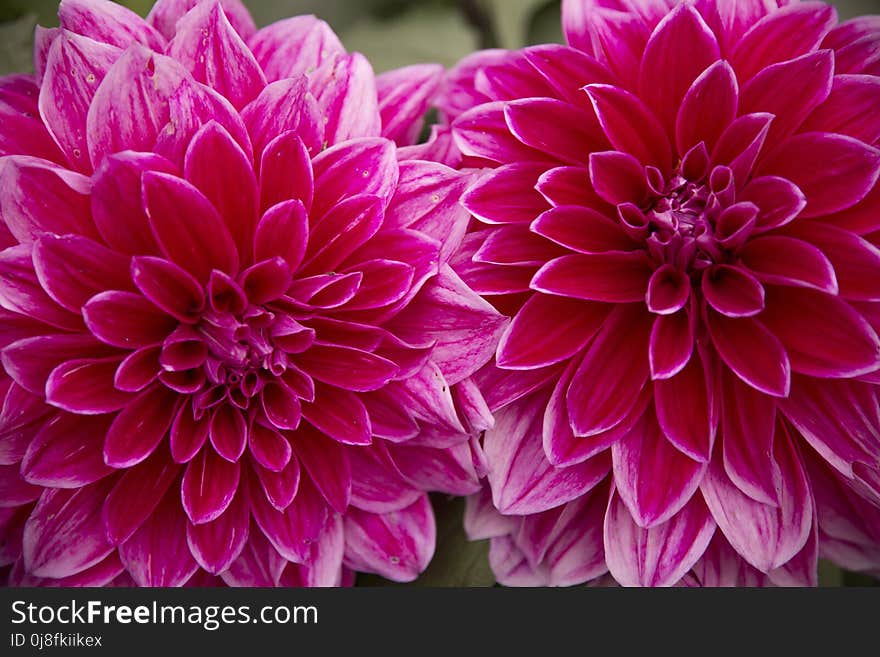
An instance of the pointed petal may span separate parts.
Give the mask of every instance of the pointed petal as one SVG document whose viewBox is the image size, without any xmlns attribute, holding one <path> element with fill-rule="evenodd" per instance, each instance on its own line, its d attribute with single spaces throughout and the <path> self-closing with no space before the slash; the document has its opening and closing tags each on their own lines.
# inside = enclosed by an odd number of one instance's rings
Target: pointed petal
<svg viewBox="0 0 880 657">
<path fill-rule="evenodd" d="M 109 466 L 128 468 L 146 459 L 154 450 L 167 433 L 177 409 L 176 402 L 177 394 L 163 386 L 159 385 L 141 394 L 131 402 L 116 416 L 107 433 L 104 448 L 104 459 Z"/>
</svg>

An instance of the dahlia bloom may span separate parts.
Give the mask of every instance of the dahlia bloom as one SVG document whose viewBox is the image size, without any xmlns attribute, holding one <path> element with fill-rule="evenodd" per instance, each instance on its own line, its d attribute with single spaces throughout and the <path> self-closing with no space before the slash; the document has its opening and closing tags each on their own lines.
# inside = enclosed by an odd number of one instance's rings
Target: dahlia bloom
<svg viewBox="0 0 880 657">
<path fill-rule="evenodd" d="M 305 15 L 258 30 L 238 0 L 160 0 L 146 19 L 104 0 L 62 0 L 59 29 L 37 31 L 36 75 L 0 79 L 0 209 L 5 225 L 0 262 L 2 381 L 0 564 L 11 564 L 10 584 L 265 585 L 336 585 L 352 582 L 354 571 L 371 571 L 396 580 L 411 580 L 426 566 L 434 547 L 434 521 L 426 489 L 466 495 L 479 489 L 482 461 L 472 437 L 492 420 L 470 375 L 490 358 L 506 319 L 469 289 L 446 263 L 465 232 L 468 215 L 455 201 L 470 176 L 431 161 L 398 161 L 395 145 L 412 143 L 442 70 L 420 65 L 376 77 L 361 54 L 347 54 L 327 24 Z"/>
<path fill-rule="evenodd" d="M 880 19 L 865 18 L 838 25 L 834 9 L 822 3 L 609 1 L 565 0 L 563 20 L 568 44 L 475 54 L 452 74 L 441 105 L 463 166 L 489 169 L 466 193 L 462 202 L 478 220 L 453 262 L 464 281 L 513 319 L 501 338 L 495 361 L 476 376 L 497 421 L 483 439 L 493 505 L 508 518 L 493 517 L 484 497 L 471 500 L 471 535 L 492 538 L 496 575 L 510 583 L 576 584 L 609 572 L 622 585 L 674 585 L 680 582 L 814 584 L 819 553 L 850 569 L 880 572 L 880 186 Z"/>
</svg>

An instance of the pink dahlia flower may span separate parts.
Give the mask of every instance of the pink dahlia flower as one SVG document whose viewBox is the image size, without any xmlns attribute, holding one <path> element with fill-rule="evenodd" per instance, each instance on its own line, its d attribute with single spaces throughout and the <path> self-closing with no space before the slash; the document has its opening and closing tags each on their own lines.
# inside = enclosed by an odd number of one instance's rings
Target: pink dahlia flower
<svg viewBox="0 0 880 657">
<path fill-rule="evenodd" d="M 466 494 L 479 490 L 480 458 L 470 436 L 488 425 L 486 405 L 469 376 L 490 358 L 506 319 L 469 289 L 446 263 L 464 233 L 469 216 L 455 203 L 469 176 L 439 164 L 415 160 L 398 163 L 395 143 L 411 143 L 442 70 L 423 65 L 376 77 L 361 54 L 347 54 L 326 24 L 304 15 L 258 30 L 238 1 L 159 0 L 146 21 L 110 1 L 63 0 L 60 29 L 37 32 L 36 79 L 21 75 L 0 80 L 0 210 L 7 229 L 0 258 L 0 295 L 4 402 L 0 414 L 2 564 L 12 564 L 9 583 L 181 585 L 223 582 L 238 585 L 334 585 L 351 582 L 353 571 L 371 571 L 399 581 L 415 578 L 433 554 L 435 527 L 426 489 Z"/>
<path fill-rule="evenodd" d="M 473 55 L 453 74 L 442 104 L 464 165 L 491 168 L 464 196 L 464 204 L 480 222 L 463 243 L 454 265 L 467 283 L 513 319 L 500 341 L 495 362 L 476 377 L 497 417 L 484 442 L 493 504 L 502 514 L 526 517 L 497 528 L 496 553 L 514 546 L 543 581 L 567 584 L 594 578 L 606 569 L 623 585 L 673 585 L 703 564 L 739 559 L 742 567 L 778 583 L 816 583 L 816 557 L 822 553 L 848 568 L 880 571 L 880 186 L 880 19 L 865 18 L 838 25 L 834 9 L 821 3 L 614 1 L 567 0 L 563 20 L 569 44 Z M 497 574 L 513 584 L 518 580 L 496 554 Z M 730 581 L 699 574 L 698 582 Z"/>
</svg>

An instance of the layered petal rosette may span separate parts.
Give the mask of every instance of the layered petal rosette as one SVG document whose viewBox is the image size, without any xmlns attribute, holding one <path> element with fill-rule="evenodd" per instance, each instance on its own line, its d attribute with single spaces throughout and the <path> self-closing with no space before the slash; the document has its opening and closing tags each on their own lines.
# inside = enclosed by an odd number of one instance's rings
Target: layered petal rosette
<svg viewBox="0 0 880 657">
<path fill-rule="evenodd" d="M 326 23 L 300 16 L 258 30 L 238 1 L 159 0 L 146 21 L 109 1 L 63 0 L 60 29 L 37 31 L 36 79 L 20 76 L 1 81 L 0 213 L 8 230 L 0 257 L 4 398 L 1 414 L 3 563 L 12 565 L 10 584 L 105 584 L 113 581 L 158 586 L 220 582 L 236 585 L 335 585 L 351 582 L 354 571 L 371 571 L 396 580 L 411 580 L 425 567 L 434 549 L 434 521 L 426 489 L 466 495 L 479 489 L 481 458 L 472 436 L 491 419 L 470 375 L 490 358 L 506 319 L 467 287 L 447 263 L 467 228 L 468 215 L 456 202 L 470 175 L 419 159 L 398 163 L 396 145 L 412 142 L 442 70 L 421 65 L 376 78 L 363 56 L 346 52 Z"/>
<path fill-rule="evenodd" d="M 519 582 L 512 566 L 521 556 L 542 582 L 568 584 L 590 579 L 607 570 L 623 585 L 673 585 L 706 562 L 735 561 L 776 583 L 815 584 L 818 553 L 852 568 L 877 571 L 880 518 L 880 338 L 880 120 L 880 23 L 872 17 L 838 25 L 834 9 L 822 3 L 565 1 L 563 21 L 569 44 L 480 53 L 461 63 L 441 100 L 463 166 L 488 169 L 465 193 L 463 203 L 478 220 L 453 263 L 465 281 L 513 319 L 500 341 L 495 362 L 476 377 L 497 419 L 484 441 L 493 506 L 522 524 L 495 527 L 496 573 L 511 583 Z M 697 582 L 722 581 L 703 574 Z"/>
</svg>

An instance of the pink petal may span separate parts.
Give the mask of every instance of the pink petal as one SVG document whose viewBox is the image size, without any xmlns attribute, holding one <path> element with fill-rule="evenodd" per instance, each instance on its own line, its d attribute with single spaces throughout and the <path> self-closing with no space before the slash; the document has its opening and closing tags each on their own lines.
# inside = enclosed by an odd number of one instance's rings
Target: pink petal
<svg viewBox="0 0 880 657">
<path fill-rule="evenodd" d="M 86 126 L 88 109 L 96 90 L 106 74 L 122 53 L 116 47 L 62 30 L 49 49 L 44 80 L 41 86 L 39 104 L 41 117 L 74 168 L 85 173 L 91 173 L 91 164 L 88 157 Z"/>
<path fill-rule="evenodd" d="M 305 208 L 309 208 L 312 202 L 314 190 L 313 174 L 309 152 L 301 138 L 292 130 L 278 136 L 268 143 L 262 155 L 260 169 L 260 208 L 264 212 L 277 204 L 292 200 L 299 200 Z"/>
<path fill-rule="evenodd" d="M 339 513 L 344 513 L 350 503 L 352 492 L 352 469 L 349 464 L 348 450 L 331 438 L 303 428 L 297 434 L 293 444 L 294 451 L 299 461 L 306 470 L 315 486 L 333 510 Z"/>
<path fill-rule="evenodd" d="M 100 414 L 121 409 L 131 401 L 131 395 L 117 390 L 113 384 L 115 372 L 120 360 L 117 356 L 100 359 L 88 358 L 68 361 L 55 368 L 48 377 L 46 384 L 46 396 L 47 402 L 62 409 L 81 414 Z"/>
<path fill-rule="evenodd" d="M 273 81 L 305 74 L 315 70 L 324 62 L 338 55 L 345 55 L 345 50 L 338 38 L 327 23 L 310 15 L 302 15 L 278 21 L 261 29 L 250 37 L 248 44 L 259 62 L 269 80 Z"/>
<path fill-rule="evenodd" d="M 738 87 L 734 71 L 726 61 L 719 61 L 714 63 L 699 75 L 684 95 L 676 116 L 675 129 L 675 141 L 679 153 L 685 153 L 692 147 L 702 142 L 706 144 L 707 149 L 711 152 L 723 131 L 736 116 L 738 101 Z M 706 112 L 704 107 L 713 107 L 713 112 Z"/>
<path fill-rule="evenodd" d="M 611 449 L 613 464 L 614 480 L 618 494 L 639 527 L 648 529 L 666 523 L 689 502 L 698 488 L 706 466 L 684 454 L 667 440 L 650 405 L 642 417 L 623 438 L 615 443 Z"/>
<path fill-rule="evenodd" d="M 112 487 L 113 479 L 108 477 L 93 484 L 72 490 L 56 489 L 45 491 L 25 524 L 23 538 L 23 553 L 25 569 L 31 574 L 38 577 L 62 578 L 76 574 L 100 562 L 112 551 L 113 547 L 106 538 L 101 517 L 102 502 Z"/>
<path fill-rule="evenodd" d="M 412 581 L 424 570 L 433 554 L 436 532 L 433 513 L 427 495 L 423 495 L 417 502 L 404 509 L 380 515 L 353 509 L 345 515 L 345 564 L 354 569 L 369 572 L 375 572 L 394 581 Z"/>
<path fill-rule="evenodd" d="M 774 63 L 791 59 L 815 49 L 836 22 L 836 11 L 828 5 L 813 3 L 804 3 L 791 5 L 769 13 L 761 20 L 754 24 L 737 44 L 731 56 L 732 63 L 741 81 L 749 80 L 759 71 Z"/>
<path fill-rule="evenodd" d="M 774 400 L 739 381 L 728 373 L 724 373 L 723 398 L 721 418 L 723 441 L 723 460 L 725 472 L 737 488 L 756 501 L 773 506 L 779 506 L 779 476 L 773 457 L 773 442 L 776 431 L 776 417 Z"/>
<path fill-rule="evenodd" d="M 756 389 L 771 395 L 781 397 L 787 396 L 790 388 L 791 368 L 789 357 L 781 341 L 760 322 L 752 318 L 727 318 L 710 310 L 708 314 L 708 329 L 714 345 L 724 362 L 744 381 Z"/>
<path fill-rule="evenodd" d="M 246 446 L 247 432 L 246 422 L 240 411 L 231 405 L 223 404 L 213 414 L 210 425 L 209 434 L 210 441 L 217 453 L 224 459 L 233 463 L 240 458 Z"/>
<path fill-rule="evenodd" d="M 323 127 L 318 122 L 318 108 L 315 100 L 307 91 L 308 82 L 305 77 L 298 76 L 271 83 L 265 87 L 258 97 L 242 110 L 241 114 L 253 143 L 255 156 L 259 159 L 267 145 L 278 136 L 289 131 L 295 131 L 313 156 L 320 152 L 323 139 Z"/>
<path fill-rule="evenodd" d="M 169 99 L 180 86 L 188 83 L 188 74 L 177 62 L 170 58 L 155 53 L 139 45 L 131 45 L 109 70 L 97 90 L 89 108 L 86 125 L 89 154 L 93 166 L 97 168 L 104 156 L 126 150 L 151 151 L 160 131 L 169 120 Z"/>
<path fill-rule="evenodd" d="M 203 448 L 199 454 L 187 464 L 181 484 L 181 496 L 183 508 L 192 524 L 199 525 L 213 521 L 227 510 L 238 487 L 240 472 L 240 463 L 231 463 L 219 457 L 213 449 Z"/>
<path fill-rule="evenodd" d="M 737 267 L 722 264 L 713 266 L 705 271 L 702 277 L 702 291 L 705 299 L 717 312 L 729 317 L 748 317 L 756 315 L 763 310 L 765 293 L 761 283 L 753 276 L 745 270 Z"/>
<path fill-rule="evenodd" d="M 880 368 L 880 339 L 875 331 L 859 312 L 838 297 L 805 288 L 772 288 L 768 289 L 767 308 L 761 317 L 769 329 L 779 338 L 790 358 L 792 370 L 813 376 L 838 378 L 869 373 Z"/>
<path fill-rule="evenodd" d="M 112 469 L 106 466 L 102 458 L 103 439 L 109 424 L 107 416 L 90 417 L 59 413 L 40 427 L 29 446 L 21 464 L 21 475 L 30 483 L 52 488 L 78 488 L 92 483 L 111 473 Z"/>
<path fill-rule="evenodd" d="M 361 194 L 346 198 L 338 203 L 324 215 L 321 221 L 310 227 L 309 243 L 303 263 L 298 274 L 309 275 L 335 271 L 354 252 L 376 234 L 383 224 L 383 211 L 381 199 L 373 195 Z"/>
<path fill-rule="evenodd" d="M 564 247 L 583 253 L 594 253 L 610 251 L 627 251 L 636 249 L 636 245 L 626 234 L 617 223 L 589 207 L 569 206 L 563 205 L 544 212 L 531 223 L 530 230 Z"/>
<path fill-rule="evenodd" d="M 708 67 L 720 59 L 720 51 L 716 38 L 695 8 L 687 4 L 681 4 L 665 16 L 657 26 L 647 43 L 643 54 L 639 76 L 639 94 L 668 128 L 673 126 L 682 99 L 696 78 Z"/>
<path fill-rule="evenodd" d="M 41 396 L 45 393 L 46 383 L 52 370 L 70 360 L 75 360 L 111 356 L 115 351 L 102 344 L 87 334 L 53 334 L 18 340 L 6 346 L 2 353 L 3 366 L 7 374 L 17 383 L 28 391 Z"/>
<path fill-rule="evenodd" d="M 110 345 L 128 349 L 137 348 L 161 342 L 176 326 L 175 320 L 163 313 L 141 295 L 129 292 L 110 291 L 101 293 L 91 298 L 83 308 L 83 315 L 87 326 L 95 337 Z"/>
<path fill-rule="evenodd" d="M 650 278 L 645 298 L 648 309 L 652 312 L 661 315 L 671 315 L 684 308 L 690 296 L 691 288 L 690 278 L 684 272 L 672 265 L 667 263 L 655 270 Z"/>
<path fill-rule="evenodd" d="M 781 474 L 778 507 L 765 505 L 750 498 L 736 488 L 727 476 L 720 462 L 713 461 L 701 486 L 706 503 L 724 535 L 741 557 L 763 572 L 780 566 L 797 554 L 808 539 L 812 523 L 813 509 L 808 483 L 799 457 L 785 432 L 777 432 L 774 442 L 774 456 Z"/>
<path fill-rule="evenodd" d="M 157 0 L 150 11 L 146 18 L 147 22 L 154 27 L 168 39 L 172 39 L 175 33 L 177 21 L 194 7 L 200 0 Z M 243 39 L 248 39 L 257 31 L 254 22 L 245 6 L 240 0 L 219 0 L 220 5 L 224 10 L 227 18 Z"/>
<path fill-rule="evenodd" d="M 388 450 L 396 467 L 406 479 L 421 490 L 439 491 L 455 495 L 469 495 L 481 489 L 480 479 L 475 468 L 470 444 L 461 443 L 444 450 L 418 446 L 403 445 L 388 445 Z"/>
<path fill-rule="evenodd" d="M 722 133 L 712 153 L 712 164 L 728 165 L 733 178 L 737 181 L 744 181 L 749 177 L 765 142 L 773 120 L 773 116 L 766 113 L 757 113 L 740 116 L 728 125 Z"/>
<path fill-rule="evenodd" d="M 848 135 L 870 145 L 880 140 L 880 128 L 875 121 L 870 120 L 880 111 L 880 80 L 876 76 L 860 75 L 835 75 L 829 95 L 819 106 L 815 108 L 803 123 L 802 130 L 809 132 L 828 132 Z"/>
<path fill-rule="evenodd" d="M 714 398 L 714 386 L 707 368 L 697 356 L 691 358 L 686 366 L 672 377 L 656 380 L 654 384 L 654 390 L 657 418 L 664 434 L 674 446 L 692 459 L 704 463 L 708 461 L 712 452 L 718 420 L 717 413 L 717 402 Z"/>
<path fill-rule="evenodd" d="M 652 271 L 650 263 L 645 253 L 641 252 L 607 252 L 609 253 L 565 255 L 547 263 L 535 274 L 531 284 L 532 289 L 546 293 L 582 299 L 615 303 L 625 303 L 643 300 Z"/>
<path fill-rule="evenodd" d="M 539 162 L 553 159 L 540 152 L 525 145 L 512 135 L 506 122 L 504 114 L 505 102 L 493 102 L 477 106 L 461 114 L 452 124 L 453 136 L 456 144 L 463 154 L 501 164 L 526 161 Z"/>
<path fill-rule="evenodd" d="M 607 143 L 594 114 L 569 103 L 548 98 L 528 98 L 510 102 L 505 108 L 505 119 L 512 134 L 524 144 L 567 163 L 578 165 L 586 164 L 589 153 L 605 147 Z"/>
<path fill-rule="evenodd" d="M 104 446 L 104 461 L 112 467 L 128 468 L 146 459 L 155 449 L 167 433 L 177 409 L 176 405 L 177 395 L 163 386 L 157 385 L 141 394 L 131 402 L 116 416 L 107 433 Z"/>
<path fill-rule="evenodd" d="M 256 97 L 266 84 L 266 80 L 256 59 L 233 27 L 219 3 L 201 3 L 177 22 L 175 36 L 168 45 L 167 52 L 185 67 L 195 79 L 213 88 L 227 98 L 238 110 Z"/>
<path fill-rule="evenodd" d="M 221 217 L 205 196 L 190 184 L 176 177 L 160 173 L 147 172 L 143 178 L 144 203 L 153 233 L 163 252 L 168 258 L 191 272 L 201 281 L 205 281 L 213 268 L 233 274 L 238 269 L 239 258 L 233 240 Z"/>
<path fill-rule="evenodd" d="M 584 89 L 592 102 L 600 123 L 608 139 L 616 150 L 632 155 L 636 160 L 645 165 L 655 165 L 663 171 L 669 170 L 672 159 L 671 147 L 664 129 L 654 113 L 644 105 L 640 99 L 627 91 L 615 86 L 598 84 L 589 84 Z M 632 131 L 631 125 L 639 125 L 639 131 Z"/>
<path fill-rule="evenodd" d="M 324 140 L 331 145 L 358 138 L 377 137 L 381 134 L 381 118 L 379 112 L 375 77 L 371 66 L 367 59 L 359 52 L 348 55 L 342 55 L 326 62 L 309 76 L 309 88 L 317 100 L 320 114 L 324 120 Z"/>
<path fill-rule="evenodd" d="M 202 285 L 186 271 L 172 262 L 157 257 L 144 256 L 131 259 L 131 275 L 135 284 L 144 296 L 156 306 L 183 322 L 194 323 L 198 320 L 205 303 L 205 297 Z"/>
<path fill-rule="evenodd" d="M 330 517 L 330 510 L 321 496 L 315 489 L 309 478 L 303 477 L 294 501 L 283 513 L 268 505 L 261 495 L 251 495 L 253 516 L 259 526 L 277 551 L 288 560 L 300 563 L 306 563 L 312 560 L 316 546 L 320 544 L 320 538 Z"/>
<path fill-rule="evenodd" d="M 178 497 L 173 491 L 169 491 L 150 516 L 129 539 L 120 545 L 119 554 L 128 571 L 138 586 L 164 587 L 181 586 L 197 571 L 198 565 L 191 555 L 186 541 L 187 521 Z"/>
<path fill-rule="evenodd" d="M 139 43 L 157 51 L 163 51 L 165 40 L 157 31 L 134 12 L 115 3 L 90 0 L 64 0 L 58 11 L 61 27 L 101 42 L 109 43 L 120 48 L 125 48 L 135 43 Z"/>
<path fill-rule="evenodd" d="M 201 127 L 191 141 L 184 158 L 184 171 L 186 179 L 198 188 L 219 212 L 240 254 L 247 254 L 253 243 L 254 230 L 258 219 L 258 185 L 249 158 L 225 129 L 213 120 Z"/>
<path fill-rule="evenodd" d="M 239 491 L 229 507 L 217 519 L 199 525 L 187 524 L 187 541 L 191 553 L 200 566 L 210 572 L 216 574 L 223 572 L 239 557 L 249 537 L 249 508 L 244 491 Z"/>
<path fill-rule="evenodd" d="M 489 467 L 489 477 L 495 505 L 502 513 L 520 515 L 544 511 L 574 499 L 591 489 L 608 473 L 609 465 L 607 457 L 595 457 L 569 467 L 556 468 L 549 463 L 543 453 L 542 431 L 543 419 L 541 412 L 546 402 L 542 394 L 496 412 L 496 425 L 485 433 L 484 448 Z"/>
<path fill-rule="evenodd" d="M 788 179 L 800 188 L 808 200 L 801 217 L 814 217 L 846 209 L 863 199 L 875 184 L 880 173 L 880 151 L 851 137 L 826 133 L 801 133 L 790 138 L 773 151 L 759 166 L 758 174 L 773 174 Z M 806 161 L 823 161 L 821 173 L 806 165 Z"/>
<path fill-rule="evenodd" d="M 412 504 L 422 495 L 422 491 L 404 477 L 396 466 L 384 444 L 376 442 L 372 446 L 348 451 L 353 477 L 351 481 L 351 505 L 363 511 L 380 514 L 398 511 Z"/>
<path fill-rule="evenodd" d="M 127 470 L 118 478 L 103 504 L 102 515 L 108 538 L 115 545 L 124 542 L 137 530 L 152 513 L 172 484 L 178 481 L 179 466 L 160 454 L 155 455 Z"/>
<path fill-rule="evenodd" d="M 648 378 L 647 350 L 650 326 L 650 317 L 641 307 L 621 306 L 614 310 L 598 333 L 573 377 L 571 385 L 566 394 L 566 402 L 574 435 L 590 436 L 614 427 L 623 420 Z M 595 385 L 595 378 L 600 371 L 603 376 L 602 385 Z"/>
<path fill-rule="evenodd" d="M 90 181 L 82 175 L 62 168 L 52 162 L 29 156 L 12 155 L 4 158 L 0 164 L 0 211 L 9 230 L 20 242 L 31 242 L 44 232 L 63 234 L 72 233 L 95 238 L 96 233 L 89 210 Z"/>
<path fill-rule="evenodd" d="M 624 203 L 642 204 L 648 196 L 648 188 L 646 182 L 644 168 L 637 159 L 626 153 L 614 151 L 592 152 L 589 157 L 589 171 L 591 184 L 598 196 L 609 204 L 616 205 Z"/>
<path fill-rule="evenodd" d="M 768 235 L 751 240 L 739 253 L 743 263 L 761 282 L 812 288 L 832 294 L 838 293 L 838 283 L 832 263 L 820 249 L 802 240 L 784 236 Z"/>
<path fill-rule="evenodd" d="M 291 504 L 298 492 L 302 474 L 300 462 L 293 456 L 280 471 L 276 472 L 260 467 L 254 467 L 262 492 L 269 503 L 275 510 L 283 513 Z M 260 494 L 254 486 L 251 494 Z"/>
<path fill-rule="evenodd" d="M 636 525 L 619 495 L 612 493 L 605 516 L 604 539 L 606 562 L 613 577 L 623 586 L 670 586 L 676 583 L 697 561 L 706 549 L 715 530 L 715 524 L 705 505 L 698 496 L 694 496 L 680 512 L 664 523 L 649 529 L 643 529 Z"/>
<path fill-rule="evenodd" d="M 302 409 L 304 418 L 317 429 L 343 444 L 369 444 L 371 440 L 371 431 L 369 417 L 363 403 L 356 394 L 348 391 L 316 383 L 316 402 L 312 404 L 304 403 Z"/>
<path fill-rule="evenodd" d="M 423 118 L 431 101 L 438 90 L 444 74 L 443 68 L 435 64 L 418 64 L 390 71 L 377 76 L 376 83 L 378 98 L 378 107 L 382 122 L 382 136 L 395 141 L 400 147 L 416 143 Z"/>
<path fill-rule="evenodd" d="M 82 327 L 80 318 L 57 305 L 43 290 L 34 271 L 32 259 L 32 245 L 20 244 L 6 249 L 0 252 L 0 305 L 7 310 L 31 319 L 62 328 L 77 329 Z M 12 318 L 7 316 L 7 321 L 12 322 Z"/>
<path fill-rule="evenodd" d="M 694 342 L 693 325 L 687 312 L 678 312 L 671 315 L 661 315 L 656 318 L 652 327 L 649 344 L 649 361 L 652 380 L 669 378 L 679 372 L 684 368 L 691 356 Z"/>
<path fill-rule="evenodd" d="M 521 308 L 503 334 L 498 345 L 497 364 L 506 369 L 533 369 L 560 362 L 579 352 L 599 329 L 610 311 L 610 307 L 600 304 L 547 295 L 538 293 L 532 296 Z"/>
<path fill-rule="evenodd" d="M 257 223 L 254 240 L 254 258 L 257 262 L 276 257 L 284 258 L 292 271 L 296 271 L 303 259 L 308 242 L 308 217 L 302 202 L 295 200 L 290 200 L 271 207 Z"/>
<path fill-rule="evenodd" d="M 355 195 L 375 195 L 387 203 L 394 191 L 399 175 L 393 142 L 382 139 L 365 138 L 349 141 L 324 150 L 313 161 L 315 185 L 315 196 L 311 212 L 314 217 L 318 218 L 323 216 L 336 204 Z"/>
</svg>

